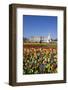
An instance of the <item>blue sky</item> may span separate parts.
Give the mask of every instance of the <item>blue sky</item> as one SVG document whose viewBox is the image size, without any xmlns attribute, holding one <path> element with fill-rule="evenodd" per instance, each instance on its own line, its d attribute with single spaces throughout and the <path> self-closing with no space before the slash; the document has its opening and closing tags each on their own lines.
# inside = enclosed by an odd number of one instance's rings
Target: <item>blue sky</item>
<svg viewBox="0 0 68 90">
<path fill-rule="evenodd" d="M 24 15 L 23 18 L 24 26 L 23 24 L 24 28 L 23 26 L 24 37 L 29 38 L 32 36 L 46 36 L 47 37 L 50 32 L 50 34 L 52 39 L 56 39 L 57 37 L 57 16 L 38 16 L 28 15 Z"/>
</svg>

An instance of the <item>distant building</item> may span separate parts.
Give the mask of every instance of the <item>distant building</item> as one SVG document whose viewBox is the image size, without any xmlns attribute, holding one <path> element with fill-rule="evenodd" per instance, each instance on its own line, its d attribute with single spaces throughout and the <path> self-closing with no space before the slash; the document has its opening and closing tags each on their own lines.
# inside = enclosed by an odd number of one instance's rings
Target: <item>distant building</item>
<svg viewBox="0 0 68 90">
<path fill-rule="evenodd" d="M 30 40 L 32 42 L 49 42 L 47 43 L 51 42 L 51 38 L 50 33 L 47 37 L 43 36 L 34 36 L 30 37 L 29 41 Z"/>
</svg>

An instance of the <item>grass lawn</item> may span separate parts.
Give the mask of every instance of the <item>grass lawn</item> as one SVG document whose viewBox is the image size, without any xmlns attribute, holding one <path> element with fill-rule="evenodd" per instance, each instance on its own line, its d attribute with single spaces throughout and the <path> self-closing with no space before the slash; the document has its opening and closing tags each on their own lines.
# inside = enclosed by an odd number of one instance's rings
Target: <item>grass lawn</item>
<svg viewBox="0 0 68 90">
<path fill-rule="evenodd" d="M 24 43 L 24 46 L 38 46 L 42 47 L 45 46 L 43 47 L 53 48 L 57 48 L 57 43 L 55 42 L 51 42 L 53 43 Z"/>
</svg>

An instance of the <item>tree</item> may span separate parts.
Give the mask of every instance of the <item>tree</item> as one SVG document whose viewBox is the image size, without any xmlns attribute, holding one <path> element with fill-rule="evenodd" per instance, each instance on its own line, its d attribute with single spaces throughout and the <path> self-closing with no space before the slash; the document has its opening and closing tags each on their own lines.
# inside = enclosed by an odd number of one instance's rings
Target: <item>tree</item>
<svg viewBox="0 0 68 90">
<path fill-rule="evenodd" d="M 29 38 L 28 40 L 25 36 L 23 39 L 24 42 L 29 42 Z"/>
</svg>

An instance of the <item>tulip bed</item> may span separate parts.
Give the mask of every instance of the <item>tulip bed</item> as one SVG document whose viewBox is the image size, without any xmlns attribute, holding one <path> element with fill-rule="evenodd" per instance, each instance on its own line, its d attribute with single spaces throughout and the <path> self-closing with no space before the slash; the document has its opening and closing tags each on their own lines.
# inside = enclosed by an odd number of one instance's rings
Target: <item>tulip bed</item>
<svg viewBox="0 0 68 90">
<path fill-rule="evenodd" d="M 46 48 L 46 46 L 33 46 L 33 44 L 30 48 L 27 44 L 27 48 L 24 44 L 23 55 L 23 74 L 37 74 L 52 73 L 57 73 L 57 47 L 53 48 L 54 47 L 49 48 L 51 47 Z"/>
</svg>

